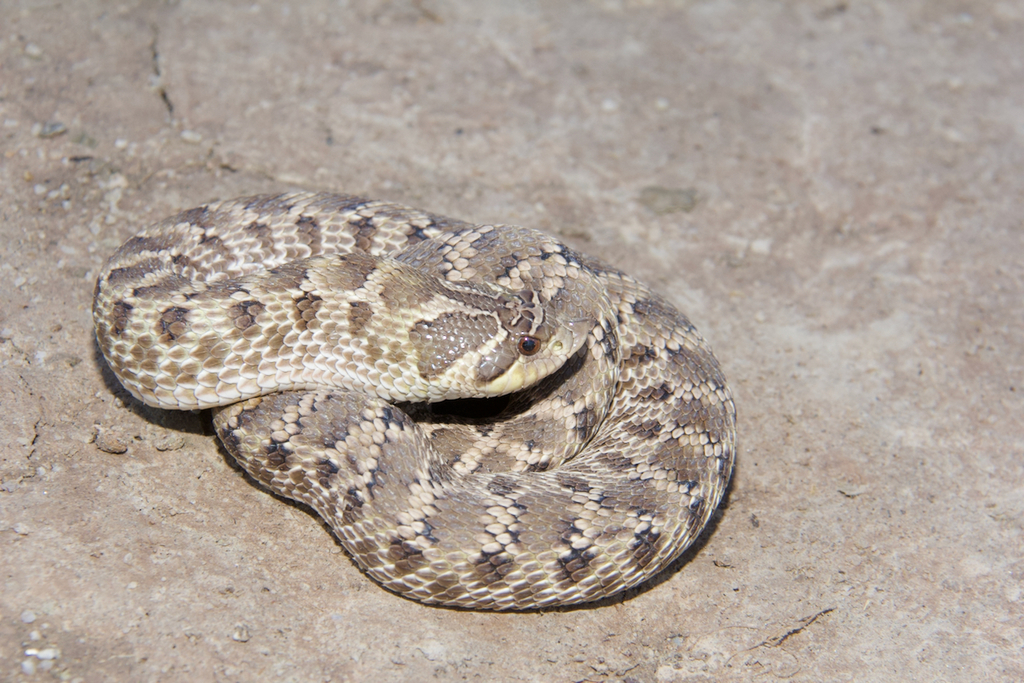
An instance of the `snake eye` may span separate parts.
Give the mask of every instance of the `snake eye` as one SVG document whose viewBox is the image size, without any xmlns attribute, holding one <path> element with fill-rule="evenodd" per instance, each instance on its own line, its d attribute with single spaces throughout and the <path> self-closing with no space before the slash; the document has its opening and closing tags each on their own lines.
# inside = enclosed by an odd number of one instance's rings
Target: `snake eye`
<svg viewBox="0 0 1024 683">
<path fill-rule="evenodd" d="M 535 354 L 541 349 L 541 344 L 539 340 L 534 337 L 528 336 L 522 336 L 518 342 L 517 348 L 520 353 L 525 356 L 530 356 Z"/>
</svg>

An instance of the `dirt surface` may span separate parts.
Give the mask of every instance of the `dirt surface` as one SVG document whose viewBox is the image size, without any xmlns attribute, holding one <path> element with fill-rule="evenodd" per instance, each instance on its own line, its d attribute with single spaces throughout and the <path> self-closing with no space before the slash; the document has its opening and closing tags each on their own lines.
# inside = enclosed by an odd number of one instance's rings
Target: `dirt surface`
<svg viewBox="0 0 1024 683">
<path fill-rule="evenodd" d="M 0 4 L 0 480 L 0 679 L 19 681 L 702 681 L 787 679 L 797 681 L 1021 681 L 1024 674 L 1024 10 L 1020 2 L 883 1 L 817 2 L 643 1 L 497 3 L 448 0 L 319 2 L 81 2 Z M 296 188 L 343 191 L 394 200 L 464 219 L 538 226 L 645 279 L 686 311 L 717 350 L 737 399 L 740 445 L 732 488 L 710 531 L 668 571 L 641 589 L 604 604 L 538 613 L 486 614 L 425 607 L 387 593 L 361 574 L 315 516 L 262 491 L 233 466 L 210 432 L 208 414 L 171 414 L 142 407 L 119 388 L 96 351 L 89 312 L 95 274 L 116 246 L 145 224 L 207 200 Z"/>
</svg>

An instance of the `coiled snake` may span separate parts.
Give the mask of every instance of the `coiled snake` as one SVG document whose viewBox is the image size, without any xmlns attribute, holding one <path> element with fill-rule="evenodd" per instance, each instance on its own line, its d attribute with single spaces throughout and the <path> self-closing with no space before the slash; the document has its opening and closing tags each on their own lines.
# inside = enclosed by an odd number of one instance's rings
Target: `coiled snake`
<svg viewBox="0 0 1024 683">
<path fill-rule="evenodd" d="M 192 209 L 147 228 L 121 246 L 98 276 L 93 311 L 98 343 L 111 368 L 131 394 L 148 405 L 173 409 L 215 408 L 214 426 L 225 447 L 254 479 L 279 494 L 308 504 L 326 521 L 360 567 L 384 587 L 424 603 L 497 610 L 534 608 L 596 600 L 632 587 L 665 567 L 695 539 L 719 502 L 731 474 L 735 435 L 735 408 L 716 358 L 685 317 L 640 282 L 537 231 L 513 226 L 474 226 L 402 206 L 341 195 L 303 193 L 245 198 Z"/>
</svg>

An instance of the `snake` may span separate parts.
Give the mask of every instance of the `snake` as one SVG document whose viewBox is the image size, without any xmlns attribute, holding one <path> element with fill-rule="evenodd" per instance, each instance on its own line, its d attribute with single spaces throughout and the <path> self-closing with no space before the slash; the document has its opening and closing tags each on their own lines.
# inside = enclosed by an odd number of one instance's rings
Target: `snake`
<svg viewBox="0 0 1024 683">
<path fill-rule="evenodd" d="M 388 590 L 421 603 L 478 610 L 529 610 L 602 600 L 637 586 L 672 564 L 708 525 L 732 473 L 736 435 L 734 401 L 717 359 L 691 322 L 668 301 L 634 278 L 535 229 L 501 224 L 472 224 L 397 204 L 340 194 L 295 192 L 212 202 L 155 223 L 124 242 L 98 274 L 92 309 L 97 344 L 116 378 L 134 398 L 151 407 L 181 410 L 213 409 L 213 427 L 225 449 L 260 486 L 309 507 L 322 518 L 361 571 Z"/>
</svg>

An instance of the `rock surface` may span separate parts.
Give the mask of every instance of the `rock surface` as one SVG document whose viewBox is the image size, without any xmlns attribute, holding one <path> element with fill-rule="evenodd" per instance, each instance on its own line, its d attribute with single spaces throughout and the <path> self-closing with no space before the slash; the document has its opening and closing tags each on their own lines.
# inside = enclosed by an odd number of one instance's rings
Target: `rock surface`
<svg viewBox="0 0 1024 683">
<path fill-rule="evenodd" d="M 1023 680 L 1024 676 L 1024 278 L 1024 12 L 1016 2 L 761 2 L 641 0 L 529 3 L 452 0 L 111 3 L 85 0 L 73 3 L 4 3 L 0 8 L 0 442 L 0 678 L 6 680 L 423 681 Z M 313 515 L 257 489 L 219 450 L 205 414 L 174 414 L 143 408 L 120 389 L 95 349 L 89 310 L 96 271 L 117 245 L 145 224 L 207 200 L 297 188 L 350 192 L 399 201 L 468 220 L 535 225 L 646 280 L 686 310 L 717 351 L 737 397 L 740 445 L 732 489 L 712 528 L 669 572 L 620 600 L 570 610 L 520 614 L 482 614 L 425 607 L 394 597 L 363 576 Z"/>
</svg>

